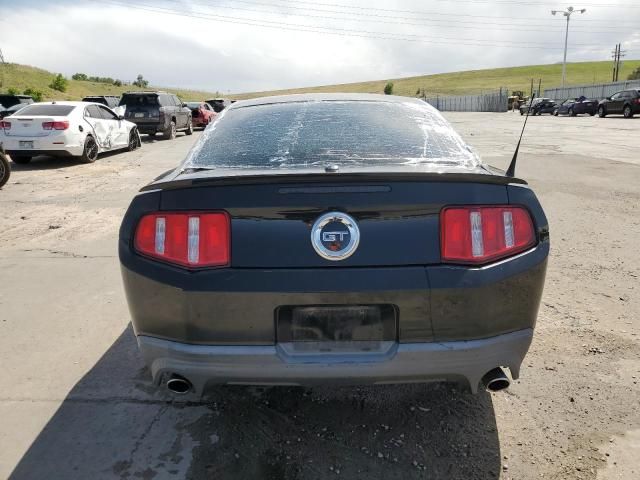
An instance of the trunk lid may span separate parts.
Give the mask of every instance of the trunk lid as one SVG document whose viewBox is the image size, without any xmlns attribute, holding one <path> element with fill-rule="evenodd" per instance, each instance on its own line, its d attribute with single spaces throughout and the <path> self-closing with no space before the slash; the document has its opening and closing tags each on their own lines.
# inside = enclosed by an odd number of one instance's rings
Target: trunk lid
<svg viewBox="0 0 640 480">
<path fill-rule="evenodd" d="M 67 117 L 47 116 L 13 116 L 5 118 L 5 121 L 11 122 L 11 128 L 5 131 L 6 136 L 27 137 L 44 137 L 49 135 L 53 132 L 59 133 L 59 131 L 51 130 L 45 130 L 42 124 L 46 122 L 63 121 L 67 120 Z"/>
<path fill-rule="evenodd" d="M 231 266 L 235 268 L 299 268 L 320 267 L 324 268 L 423 265 L 440 263 L 440 240 L 439 213 L 444 206 L 458 204 L 509 204 L 506 185 L 495 180 L 503 177 L 493 175 L 464 175 L 452 178 L 439 174 L 440 181 L 427 177 L 418 181 L 419 176 L 412 175 L 413 181 L 387 174 L 356 178 L 317 176 L 312 181 L 263 175 L 259 184 L 237 177 L 218 184 L 212 179 L 200 179 L 187 185 L 174 182 L 152 185 L 162 188 L 160 206 L 161 210 L 225 210 L 231 215 Z M 350 257 L 337 261 L 331 261 L 319 255 L 312 244 L 312 227 L 318 218 L 327 212 L 340 212 L 348 215 L 356 221 L 360 233 L 358 247 Z"/>
</svg>

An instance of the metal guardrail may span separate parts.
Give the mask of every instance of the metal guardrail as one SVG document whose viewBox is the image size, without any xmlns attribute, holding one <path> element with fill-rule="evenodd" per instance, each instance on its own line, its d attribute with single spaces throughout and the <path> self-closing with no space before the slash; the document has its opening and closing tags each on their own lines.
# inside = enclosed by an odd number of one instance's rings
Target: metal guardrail
<svg viewBox="0 0 640 480">
<path fill-rule="evenodd" d="M 604 99 L 619 91 L 629 89 L 640 89 L 640 80 L 630 80 L 628 81 L 603 83 L 599 84 L 587 84 L 561 88 L 560 87 L 545 89 L 544 96 L 552 99 L 561 100 L 583 96 L 596 99 Z"/>
<path fill-rule="evenodd" d="M 501 88 L 500 90 L 492 92 L 473 95 L 455 96 L 439 96 L 426 98 L 425 101 L 440 111 L 484 112 L 506 112 L 508 108 L 508 88 Z"/>
</svg>

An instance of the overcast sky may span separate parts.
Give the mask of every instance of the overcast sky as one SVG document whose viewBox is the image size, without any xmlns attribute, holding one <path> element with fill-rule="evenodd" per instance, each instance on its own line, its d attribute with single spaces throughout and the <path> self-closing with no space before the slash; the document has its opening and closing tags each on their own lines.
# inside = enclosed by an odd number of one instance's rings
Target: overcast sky
<svg viewBox="0 0 640 480">
<path fill-rule="evenodd" d="M 565 9 L 570 3 L 539 0 L 256 0 L 0 0 L 0 46 L 7 61 L 33 65 L 70 76 L 76 72 L 133 80 L 140 72 L 156 86 L 173 86 L 225 92 L 243 92 L 350 82 L 484 68 L 562 62 L 565 17 L 551 15 L 551 9 Z M 640 58 L 640 0 L 590 0 L 573 6 L 588 9 L 584 14 L 575 13 L 571 18 L 568 61 L 609 60 L 615 43 L 622 42 L 628 58 Z"/>
</svg>

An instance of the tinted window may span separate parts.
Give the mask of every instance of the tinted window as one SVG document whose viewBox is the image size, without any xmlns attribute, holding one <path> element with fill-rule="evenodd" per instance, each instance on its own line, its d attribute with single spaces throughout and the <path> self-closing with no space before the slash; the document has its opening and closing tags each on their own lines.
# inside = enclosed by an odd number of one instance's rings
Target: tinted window
<svg viewBox="0 0 640 480">
<path fill-rule="evenodd" d="M 20 115 L 39 116 L 65 116 L 69 114 L 76 106 L 50 104 L 40 105 L 28 105 L 23 109 L 19 111 Z"/>
<path fill-rule="evenodd" d="M 118 120 L 118 116 L 109 110 L 110 109 L 98 107 L 101 115 L 103 119 L 110 120 Z"/>
<path fill-rule="evenodd" d="M 106 105 L 107 103 L 106 99 L 102 97 L 84 97 L 82 101 L 98 103 Z"/>
<path fill-rule="evenodd" d="M 397 103 L 378 101 L 320 101 L 316 102 L 299 102 L 243 107 L 228 111 L 216 124 L 216 128 L 207 131 L 188 156 L 186 166 L 218 167 L 289 168 L 316 166 L 324 166 L 329 163 L 347 166 L 369 166 L 395 164 L 415 164 L 425 162 L 438 162 L 453 164 L 475 165 L 479 162 L 442 116 L 430 106 L 411 102 Z"/>
<path fill-rule="evenodd" d="M 32 98 L 28 97 L 12 95 L 0 95 L 0 105 L 6 108 L 21 103 L 28 104 L 33 102 Z"/>
<path fill-rule="evenodd" d="M 158 95 L 154 94 L 125 94 L 120 101 L 119 105 L 125 105 L 128 107 L 132 107 L 141 106 L 139 107 L 158 106 Z"/>
<path fill-rule="evenodd" d="M 91 105 L 86 108 L 86 116 L 97 119 L 102 119 L 102 114 L 101 116 L 100 111 L 97 105 Z"/>
</svg>

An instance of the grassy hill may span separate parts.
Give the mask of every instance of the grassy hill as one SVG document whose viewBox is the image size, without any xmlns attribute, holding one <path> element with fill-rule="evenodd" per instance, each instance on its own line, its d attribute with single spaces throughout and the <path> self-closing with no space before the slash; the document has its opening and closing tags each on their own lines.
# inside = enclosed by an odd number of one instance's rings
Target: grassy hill
<svg viewBox="0 0 640 480">
<path fill-rule="evenodd" d="M 418 89 L 426 89 L 427 96 L 442 95 L 460 95 L 469 94 L 506 87 L 511 91 L 519 89 L 529 93 L 531 80 L 533 77 L 536 90 L 539 77 L 542 81 L 542 89 L 561 85 L 562 64 L 552 64 L 467 71 L 412 77 L 333 85 L 240 94 L 233 96 L 240 99 L 272 95 L 299 93 L 339 92 L 372 93 L 382 93 L 386 81 L 392 81 L 394 85 L 393 93 L 396 95 L 415 96 Z M 567 84 L 602 83 L 611 81 L 612 69 L 612 61 L 584 62 L 567 64 Z M 636 68 L 640 65 L 640 60 L 626 60 L 618 78 L 624 80 Z"/>
<path fill-rule="evenodd" d="M 56 74 L 36 67 L 10 63 L 5 65 L 0 64 L 0 92 L 6 92 L 8 88 L 15 88 L 21 92 L 28 88 L 40 91 L 44 94 L 44 100 L 80 100 L 83 96 L 94 95 L 121 95 L 124 91 L 145 90 L 132 85 L 124 85 L 119 87 L 108 84 L 95 82 L 68 80 L 68 85 L 65 92 L 59 92 L 48 87 Z M 182 100 L 201 100 L 217 96 L 215 92 L 209 92 L 186 90 L 167 87 L 150 87 L 145 89 L 157 89 L 177 94 Z M 86 74 L 92 75 L 91 71 Z"/>
<path fill-rule="evenodd" d="M 229 97 L 240 99 L 282 94 L 320 92 L 343 92 L 382 93 L 387 80 L 394 82 L 394 95 L 415 96 L 418 89 L 425 89 L 428 96 L 439 95 L 456 95 L 469 94 L 506 87 L 511 91 L 518 90 L 529 91 L 532 77 L 537 87 L 538 78 L 542 78 L 542 89 L 560 85 L 562 65 L 554 64 L 465 71 L 413 77 L 283 90 L 236 94 Z M 10 87 L 16 88 L 21 92 L 28 87 L 43 92 L 45 100 L 60 99 L 79 99 L 88 95 L 120 95 L 123 91 L 142 90 L 132 85 L 116 86 L 103 83 L 69 80 L 66 92 L 58 92 L 48 87 L 56 74 L 38 68 L 17 64 L 0 65 L 0 91 L 4 92 Z M 573 63 L 567 64 L 567 81 L 568 85 L 611 81 L 611 61 Z M 192 91 L 168 87 L 150 87 L 146 89 L 157 88 L 174 93 L 184 100 L 200 100 L 217 96 L 215 92 Z M 620 79 L 625 79 L 636 68 L 640 66 L 640 60 L 626 60 L 620 74 Z"/>
</svg>

